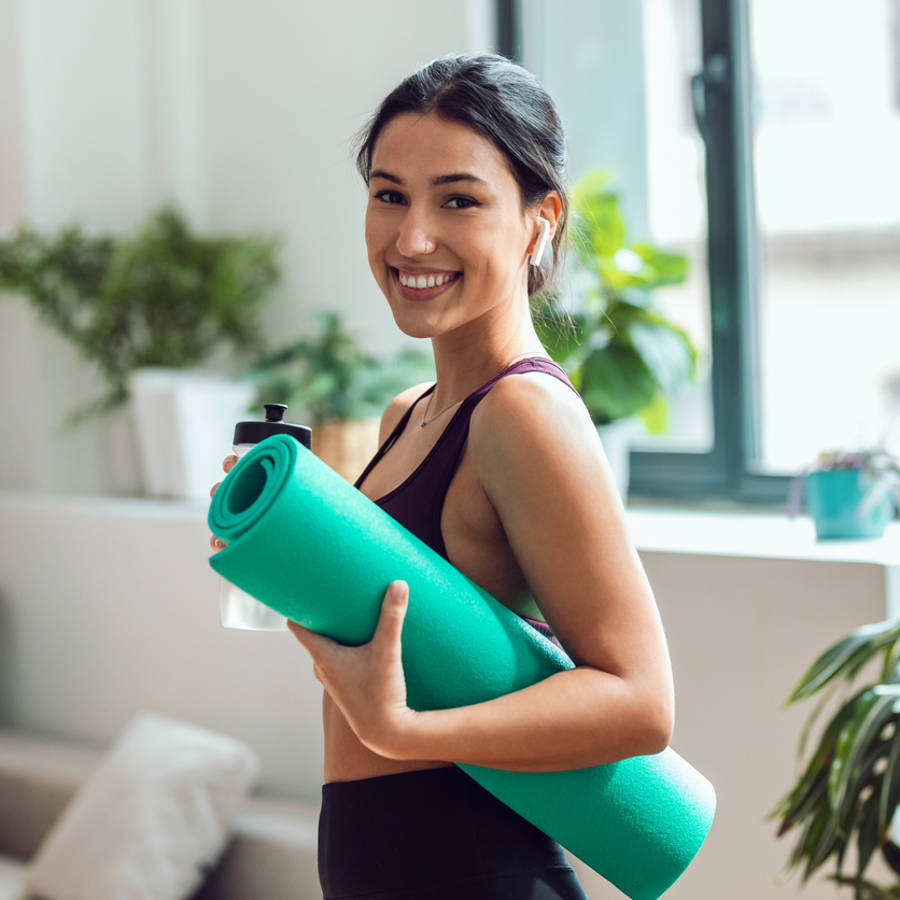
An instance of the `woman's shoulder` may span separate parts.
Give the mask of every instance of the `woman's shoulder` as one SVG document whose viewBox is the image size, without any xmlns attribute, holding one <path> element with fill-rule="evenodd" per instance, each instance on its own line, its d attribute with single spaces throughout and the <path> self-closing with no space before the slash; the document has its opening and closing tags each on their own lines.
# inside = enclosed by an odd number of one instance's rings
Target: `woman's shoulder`
<svg viewBox="0 0 900 900">
<path fill-rule="evenodd" d="M 471 419 L 471 427 L 475 433 L 487 436 L 507 428 L 541 429 L 574 431 L 584 436 L 598 436 L 583 398 L 568 384 L 548 371 L 522 371 L 504 377 L 498 380 L 485 395 L 474 410 Z"/>
<path fill-rule="evenodd" d="M 484 397 L 473 412 L 470 423 L 469 442 L 477 474 L 488 496 L 496 490 L 516 490 L 517 479 L 524 478 L 533 484 L 536 478 L 553 484 L 560 476 L 560 468 L 580 472 L 582 477 L 604 477 L 605 455 L 600 437 L 581 396 L 563 381 L 545 372 L 523 372 L 500 379 Z"/>
</svg>

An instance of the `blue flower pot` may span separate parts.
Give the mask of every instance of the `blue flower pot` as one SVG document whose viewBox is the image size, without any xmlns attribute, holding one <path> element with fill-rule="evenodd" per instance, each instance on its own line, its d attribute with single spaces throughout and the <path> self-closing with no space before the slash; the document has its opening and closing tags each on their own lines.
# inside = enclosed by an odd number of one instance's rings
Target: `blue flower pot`
<svg viewBox="0 0 900 900">
<path fill-rule="evenodd" d="M 889 493 L 864 517 L 859 515 L 860 504 L 871 482 L 866 478 L 863 470 L 847 469 L 843 470 L 816 471 L 805 474 L 806 507 L 815 524 L 817 539 L 837 539 L 874 538 L 882 536 L 886 525 L 894 517 L 894 506 L 892 497 Z"/>
</svg>

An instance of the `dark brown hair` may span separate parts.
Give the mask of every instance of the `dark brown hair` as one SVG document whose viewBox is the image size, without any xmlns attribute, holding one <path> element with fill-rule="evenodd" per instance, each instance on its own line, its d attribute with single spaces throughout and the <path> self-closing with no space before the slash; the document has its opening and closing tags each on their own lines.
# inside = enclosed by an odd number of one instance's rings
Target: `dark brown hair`
<svg viewBox="0 0 900 900">
<path fill-rule="evenodd" d="M 528 299 L 556 287 L 568 244 L 568 154 L 566 140 L 554 102 L 546 90 L 532 73 L 502 55 L 488 53 L 479 55 L 450 54 L 434 59 L 403 80 L 381 103 L 376 112 L 354 138 L 357 167 L 367 186 L 375 143 L 382 129 L 396 116 L 410 112 L 424 114 L 434 111 L 444 118 L 465 124 L 491 141 L 504 155 L 519 186 L 521 212 L 541 201 L 548 191 L 557 190 L 562 202 L 561 212 L 552 241 L 552 265 L 545 254 L 539 267 L 528 265 Z"/>
</svg>

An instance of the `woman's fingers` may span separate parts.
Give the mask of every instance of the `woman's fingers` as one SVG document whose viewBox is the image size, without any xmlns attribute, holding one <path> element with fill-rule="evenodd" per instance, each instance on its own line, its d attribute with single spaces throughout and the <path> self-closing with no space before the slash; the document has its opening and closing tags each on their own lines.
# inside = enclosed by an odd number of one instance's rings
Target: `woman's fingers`
<svg viewBox="0 0 900 900">
<path fill-rule="evenodd" d="M 226 473 L 232 468 L 239 458 L 234 455 L 228 455 L 223 461 L 223 468 Z M 221 481 L 213 485 L 210 491 L 210 496 L 212 497 L 218 487 L 221 483 Z"/>
<path fill-rule="evenodd" d="M 223 468 L 227 474 L 238 459 L 237 455 L 228 455 L 223 461 Z M 209 542 L 211 547 L 215 552 L 225 547 L 224 543 L 214 535 L 212 535 Z M 211 498 L 222 482 L 220 481 L 213 485 L 210 491 Z"/>
</svg>

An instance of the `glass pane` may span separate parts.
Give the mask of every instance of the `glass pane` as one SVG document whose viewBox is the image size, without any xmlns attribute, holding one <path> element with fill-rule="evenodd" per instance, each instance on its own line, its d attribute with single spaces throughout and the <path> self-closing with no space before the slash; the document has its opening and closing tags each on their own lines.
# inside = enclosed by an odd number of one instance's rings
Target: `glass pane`
<svg viewBox="0 0 900 900">
<path fill-rule="evenodd" d="M 850 5 L 834 0 L 750 0 L 751 51 L 755 73 L 756 115 L 754 146 L 761 265 L 759 276 L 760 471 L 791 471 L 813 460 L 818 450 L 878 440 L 888 426 L 886 378 L 900 374 L 900 128 L 898 4 L 892 0 L 872 0 Z"/>
<path fill-rule="evenodd" d="M 630 441 L 633 449 L 707 452 L 712 446 L 711 350 L 706 252 L 706 208 L 704 148 L 693 119 L 689 78 L 700 69 L 700 28 L 698 0 L 556 0 L 552 3 L 526 0 L 523 4 L 523 64 L 537 75 L 555 99 L 570 143 L 570 177 L 575 182 L 587 169 L 605 168 L 613 170 L 627 229 L 626 243 L 648 241 L 661 251 L 686 255 L 689 273 L 684 283 L 655 289 L 652 301 L 662 314 L 687 331 L 700 356 L 698 378 L 668 396 L 668 429 L 661 435 L 641 434 Z M 577 295 L 577 280 L 573 280 L 572 291 Z"/>
</svg>

